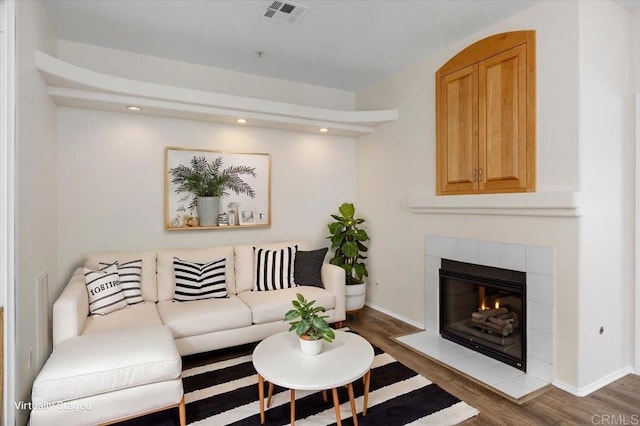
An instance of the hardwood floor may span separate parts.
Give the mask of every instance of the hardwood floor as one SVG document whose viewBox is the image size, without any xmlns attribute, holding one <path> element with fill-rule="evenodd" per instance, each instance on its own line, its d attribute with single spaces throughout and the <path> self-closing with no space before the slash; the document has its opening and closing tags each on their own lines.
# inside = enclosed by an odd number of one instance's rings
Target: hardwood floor
<svg viewBox="0 0 640 426">
<path fill-rule="evenodd" d="M 555 387 L 543 394 L 521 405 L 515 404 L 429 359 L 418 354 L 396 342 L 392 337 L 410 333 L 419 329 L 375 310 L 365 307 L 361 312 L 359 321 L 352 315 L 344 324 L 394 357 L 452 394 L 481 411 L 479 415 L 467 421 L 462 425 L 485 426 L 516 425 L 640 425 L 640 376 L 629 375 L 583 398 L 576 397 Z"/>
<path fill-rule="evenodd" d="M 555 387 L 543 394 L 521 405 L 516 404 L 488 390 L 483 387 L 398 343 L 392 338 L 420 330 L 412 326 L 375 310 L 365 307 L 360 313 L 360 320 L 356 319 L 355 315 L 350 315 L 344 325 L 359 333 L 369 341 L 453 395 L 479 410 L 479 415 L 461 424 L 465 426 L 564 425 L 640 425 L 640 376 L 629 375 L 583 398 L 576 397 Z M 251 353 L 255 343 L 242 346 L 183 357 L 183 367 L 188 368 Z M 120 423 L 126 426 L 173 426 L 178 424 L 177 410 L 169 410 Z"/>
</svg>

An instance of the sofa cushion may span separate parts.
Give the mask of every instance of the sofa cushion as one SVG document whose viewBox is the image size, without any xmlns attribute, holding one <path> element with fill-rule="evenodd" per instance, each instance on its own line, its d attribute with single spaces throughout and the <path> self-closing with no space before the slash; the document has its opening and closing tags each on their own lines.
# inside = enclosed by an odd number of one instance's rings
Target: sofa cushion
<svg viewBox="0 0 640 426">
<path fill-rule="evenodd" d="M 306 242 L 297 242 L 292 242 L 263 243 L 254 245 L 240 245 L 234 247 L 235 261 L 235 284 L 236 292 L 239 293 L 252 290 L 254 286 L 255 275 L 254 260 L 254 247 L 271 250 L 277 250 L 296 245 L 298 246 L 298 250 L 307 250 L 310 245 Z"/>
<path fill-rule="evenodd" d="M 85 266 L 94 269 L 98 269 L 101 263 L 111 264 L 116 262 L 123 263 L 142 259 L 142 264 L 141 289 L 144 300 L 153 302 L 157 302 L 156 265 L 156 252 L 120 252 L 100 253 L 90 254 L 87 258 Z"/>
<path fill-rule="evenodd" d="M 316 305 L 325 307 L 327 310 L 335 308 L 335 298 L 333 294 L 326 290 L 317 287 L 305 286 L 264 292 L 242 292 L 237 295 L 251 310 L 253 323 L 258 324 L 276 321 L 282 321 L 286 312 L 293 308 L 292 301 L 296 299 L 296 293 L 300 293 L 308 300 L 316 300 Z"/>
<path fill-rule="evenodd" d="M 225 270 L 226 290 L 228 294 L 236 294 L 236 289 L 234 267 L 234 259 L 233 246 L 220 246 L 222 247 L 191 249 L 176 249 L 162 250 L 158 252 L 157 265 L 158 276 L 157 277 L 158 301 L 170 301 L 173 299 L 175 287 L 175 278 L 173 266 L 173 258 L 176 257 L 190 262 L 205 263 L 225 258 Z"/>
<path fill-rule="evenodd" d="M 213 298 L 223 298 L 227 297 L 225 278 L 225 265 L 226 259 L 224 258 L 207 263 L 202 263 L 190 262 L 174 257 L 173 261 L 176 287 L 175 286 L 173 301 L 183 302 Z"/>
<path fill-rule="evenodd" d="M 115 311 L 125 308 L 128 306 L 120 286 L 117 265 L 113 264 L 99 270 L 95 270 L 84 267 L 84 275 L 88 293 L 90 314 L 92 317 L 103 316 Z"/>
<path fill-rule="evenodd" d="M 111 313 L 107 316 L 103 317 L 88 317 L 85 322 L 82 330 L 82 334 L 87 334 L 104 331 L 122 329 L 138 326 L 151 325 L 162 325 L 162 321 L 158 313 L 155 302 L 144 302 L 146 303 L 134 305 L 124 309 Z"/>
<path fill-rule="evenodd" d="M 168 326 L 172 331 L 174 338 L 180 338 L 204 334 L 212 332 L 244 327 L 251 325 L 251 311 L 236 295 L 231 295 L 227 298 L 221 299 L 209 299 L 185 302 L 162 301 L 157 304 L 158 310 L 164 324 Z"/>
<path fill-rule="evenodd" d="M 62 402 L 80 398 L 178 378 L 181 373 L 181 359 L 169 330 L 166 326 L 156 325 L 108 331 L 75 337 L 60 343 L 54 350 L 35 380 L 32 390 L 32 403 L 38 404 Z"/>
<path fill-rule="evenodd" d="M 294 265 L 294 278 L 296 285 L 314 286 L 317 287 L 324 288 L 321 276 L 321 270 L 328 248 L 323 248 L 311 251 L 299 251 L 296 253 Z"/>
<path fill-rule="evenodd" d="M 293 274 L 294 258 L 298 247 L 295 245 L 277 250 L 269 250 L 262 248 L 254 248 L 254 261 L 255 279 L 253 291 L 267 291 L 295 287 Z"/>
<path fill-rule="evenodd" d="M 144 301 L 141 290 L 142 260 L 139 259 L 134 261 L 120 263 L 116 261 L 115 264 L 116 264 L 120 280 L 120 286 L 128 305 L 133 305 L 145 302 Z M 101 269 L 104 269 L 111 264 L 100 262 Z"/>
</svg>

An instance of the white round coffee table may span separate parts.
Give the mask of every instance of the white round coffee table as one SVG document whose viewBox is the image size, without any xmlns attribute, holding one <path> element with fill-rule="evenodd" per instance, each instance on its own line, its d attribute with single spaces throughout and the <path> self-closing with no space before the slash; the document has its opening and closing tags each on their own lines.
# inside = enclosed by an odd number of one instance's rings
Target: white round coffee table
<svg viewBox="0 0 640 426">
<path fill-rule="evenodd" d="M 269 386 L 267 407 L 269 407 L 274 384 L 290 389 L 291 405 L 291 425 L 294 425 L 295 415 L 295 390 L 332 390 L 337 423 L 341 426 L 341 421 L 337 388 L 347 384 L 354 424 L 357 425 L 357 419 L 352 384 L 355 380 L 364 377 L 364 392 L 363 417 L 366 413 L 370 378 L 370 370 L 374 357 L 373 347 L 364 339 L 353 333 L 335 331 L 336 337 L 332 343 L 324 342 L 322 352 L 314 356 L 305 355 L 300 349 L 299 338 L 292 332 L 284 332 L 269 337 L 258 344 L 253 353 L 252 362 L 258 374 L 261 425 L 265 423 L 264 400 L 264 380 L 269 381 Z"/>
</svg>

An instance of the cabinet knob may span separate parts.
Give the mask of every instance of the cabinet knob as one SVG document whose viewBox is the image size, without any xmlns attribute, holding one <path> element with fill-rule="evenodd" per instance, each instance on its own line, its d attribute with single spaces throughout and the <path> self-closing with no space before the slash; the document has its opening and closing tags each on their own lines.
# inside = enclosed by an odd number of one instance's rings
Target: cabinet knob
<svg viewBox="0 0 640 426">
<path fill-rule="evenodd" d="M 476 182 L 477 173 L 477 169 L 473 169 L 472 176 L 472 182 Z"/>
</svg>

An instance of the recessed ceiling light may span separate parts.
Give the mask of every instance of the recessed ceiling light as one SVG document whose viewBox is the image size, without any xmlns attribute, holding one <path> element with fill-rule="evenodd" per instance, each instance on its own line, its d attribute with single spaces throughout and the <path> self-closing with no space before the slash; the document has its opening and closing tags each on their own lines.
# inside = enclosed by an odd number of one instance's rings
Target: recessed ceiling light
<svg viewBox="0 0 640 426">
<path fill-rule="evenodd" d="M 240 118 L 235 121 L 239 124 L 246 124 L 247 122 L 247 120 L 243 118 Z"/>
<path fill-rule="evenodd" d="M 323 133 L 325 133 L 329 132 L 329 129 L 327 128 L 323 128 L 325 127 L 319 129 L 319 131 Z"/>
<path fill-rule="evenodd" d="M 141 107 L 137 106 L 126 106 L 127 110 L 132 111 L 141 111 L 142 109 Z"/>
</svg>

